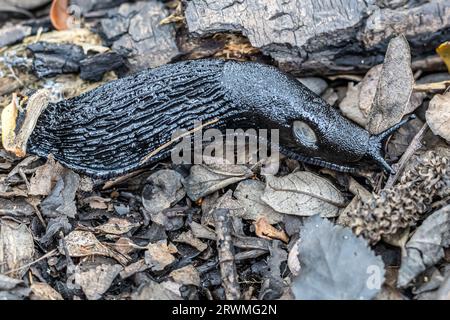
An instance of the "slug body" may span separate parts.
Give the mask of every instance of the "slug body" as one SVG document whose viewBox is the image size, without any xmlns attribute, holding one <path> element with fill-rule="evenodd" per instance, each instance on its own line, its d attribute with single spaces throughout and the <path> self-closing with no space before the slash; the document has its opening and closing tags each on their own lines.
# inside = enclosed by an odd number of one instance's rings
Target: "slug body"
<svg viewBox="0 0 450 320">
<path fill-rule="evenodd" d="M 105 178 L 122 174 L 142 166 L 142 159 L 170 140 L 175 129 L 191 129 L 195 119 L 205 123 L 214 119 L 220 119 L 214 126 L 220 129 L 232 127 L 249 128 L 280 129 L 281 152 L 306 162 L 344 171 L 352 171 L 358 167 L 358 162 L 372 162 L 392 172 L 390 167 L 383 158 L 382 141 L 404 122 L 377 136 L 371 136 L 367 131 L 347 119 L 295 79 L 273 67 L 256 63 L 215 60 L 195 60 L 166 65 L 114 81 L 74 98 L 55 103 L 50 103 L 40 116 L 27 144 L 27 152 L 44 157 L 50 154 L 67 167 L 88 175 Z M 170 154 L 170 147 L 155 154 L 146 164 L 165 158 Z"/>
</svg>

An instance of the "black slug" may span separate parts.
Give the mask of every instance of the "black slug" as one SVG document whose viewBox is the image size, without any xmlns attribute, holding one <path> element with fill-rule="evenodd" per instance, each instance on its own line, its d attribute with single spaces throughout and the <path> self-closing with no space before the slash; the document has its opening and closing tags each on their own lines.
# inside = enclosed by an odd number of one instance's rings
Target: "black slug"
<svg viewBox="0 0 450 320">
<path fill-rule="evenodd" d="M 362 163 L 374 163 L 389 172 L 394 172 L 383 158 L 383 141 L 406 120 L 378 135 L 371 135 L 364 129 L 347 119 L 295 79 L 271 66 L 256 63 L 216 60 L 196 60 L 171 64 L 138 73 L 109 83 L 77 97 L 48 105 L 41 113 L 26 145 L 27 153 L 45 157 L 51 154 L 66 167 L 91 176 L 105 178 L 122 174 L 142 166 L 142 159 L 170 140 L 173 131 L 180 128 L 191 129 L 195 119 L 205 123 L 213 119 L 219 119 L 215 126 L 222 129 L 227 127 L 279 129 L 282 153 L 308 163 L 327 167 L 341 171 L 353 171 Z M 147 163 L 154 162 L 168 156 L 171 152 L 168 148 L 154 155 Z"/>
</svg>

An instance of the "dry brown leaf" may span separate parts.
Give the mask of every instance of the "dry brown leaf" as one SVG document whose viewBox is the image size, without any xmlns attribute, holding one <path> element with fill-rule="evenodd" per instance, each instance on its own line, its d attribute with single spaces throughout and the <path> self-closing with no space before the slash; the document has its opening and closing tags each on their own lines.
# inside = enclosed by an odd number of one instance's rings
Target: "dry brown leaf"
<svg viewBox="0 0 450 320">
<path fill-rule="evenodd" d="M 32 260 L 35 252 L 34 247 L 34 239 L 28 227 L 24 224 L 20 224 L 16 222 L 8 220 L 0 220 L 0 273 L 7 274 L 11 277 L 21 279 L 28 269 L 25 266 L 29 264 Z"/>
<path fill-rule="evenodd" d="M 65 242 L 68 252 L 71 257 L 83 257 L 87 256 L 96 255 L 107 256 L 115 259 L 123 265 L 127 264 L 128 260 L 125 256 L 119 253 L 112 250 L 98 240 L 93 233 L 86 231 L 75 230 L 73 231 L 65 237 Z M 59 251 L 64 254 L 63 248 L 59 248 Z"/>
<path fill-rule="evenodd" d="M 57 178 L 61 175 L 64 169 L 59 163 L 55 161 L 52 155 L 50 155 L 46 163 L 42 166 L 37 169 L 35 173 L 30 180 L 30 186 L 29 195 L 36 195 L 45 196 L 49 195 L 56 182 Z"/>
<path fill-rule="evenodd" d="M 129 221 L 126 219 L 117 218 L 113 217 L 114 218 L 111 218 L 104 224 L 96 227 L 95 230 L 105 234 L 120 235 L 124 234 L 128 232 L 133 228 L 140 225 L 137 223 L 133 223 Z"/>
<path fill-rule="evenodd" d="M 192 265 L 188 265 L 184 267 L 173 271 L 168 275 L 175 281 L 175 282 L 184 285 L 191 285 L 200 286 L 200 277 L 199 273 L 196 268 Z"/>
<path fill-rule="evenodd" d="M 113 281 L 120 272 L 123 267 L 117 264 L 113 265 L 109 264 L 100 264 L 100 265 L 85 267 L 81 265 L 77 265 L 75 272 L 75 283 L 81 287 L 88 300 L 96 300 L 100 299 L 105 292 L 109 289 Z"/>
<path fill-rule="evenodd" d="M 426 120 L 433 133 L 440 136 L 449 142 L 450 142 L 450 91 L 444 95 L 435 95 L 429 104 L 428 110 L 426 112 Z"/>
<path fill-rule="evenodd" d="M 30 299 L 33 300 L 63 300 L 63 298 L 59 292 L 52 288 L 49 284 L 40 282 L 33 282 L 31 286 L 30 285 L 31 290 L 31 294 Z"/>
<path fill-rule="evenodd" d="M 271 240 L 276 239 L 282 240 L 283 242 L 287 243 L 289 242 L 289 238 L 286 233 L 282 230 L 278 230 L 278 229 L 269 224 L 266 218 L 262 217 L 263 218 L 259 218 L 254 224 L 255 226 L 255 232 L 257 236 L 263 238 Z"/>
<path fill-rule="evenodd" d="M 120 273 L 120 278 L 125 279 L 139 272 L 145 271 L 146 270 L 150 268 L 151 266 L 146 263 L 144 258 L 139 260 L 125 267 Z"/>
<path fill-rule="evenodd" d="M 359 124 L 361 126 L 365 126 L 367 122 L 367 116 L 363 114 L 359 106 L 359 97 L 361 89 L 361 82 L 355 86 L 353 82 L 349 82 L 347 90 L 346 95 L 342 101 L 340 102 L 339 107 L 343 115 Z"/>
<path fill-rule="evenodd" d="M 176 260 L 172 254 L 177 252 L 177 249 L 171 244 L 168 245 L 164 239 L 160 241 L 155 243 L 151 243 L 147 245 L 147 250 L 145 253 L 145 262 L 152 270 L 156 271 L 160 271 L 164 269 L 164 268 L 172 263 Z"/>
<path fill-rule="evenodd" d="M 90 206 L 90 208 L 94 209 L 105 210 L 110 209 L 113 207 L 108 205 L 111 201 L 111 199 L 109 198 L 105 198 L 98 196 L 89 196 L 91 197 L 84 198 L 82 201 Z"/>
<path fill-rule="evenodd" d="M 310 216 L 315 214 L 319 214 L 323 217 L 336 217 L 339 213 L 339 208 L 345 205 L 344 198 L 336 187 L 328 180 L 310 172 L 300 171 L 281 177 L 266 176 L 266 188 L 261 198 L 264 202 L 278 212 L 288 214 L 303 216 Z"/>
</svg>

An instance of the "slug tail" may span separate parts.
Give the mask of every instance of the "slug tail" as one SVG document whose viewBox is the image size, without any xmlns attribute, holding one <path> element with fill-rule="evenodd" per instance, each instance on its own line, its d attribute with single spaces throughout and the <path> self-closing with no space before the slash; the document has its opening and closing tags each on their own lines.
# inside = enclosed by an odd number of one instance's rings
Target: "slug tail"
<svg viewBox="0 0 450 320">
<path fill-rule="evenodd" d="M 413 113 L 395 125 L 376 135 L 371 136 L 369 139 L 369 147 L 366 156 L 371 159 L 380 167 L 393 176 L 396 172 L 392 167 L 392 166 L 388 164 L 384 158 L 383 144 L 387 139 L 392 134 L 402 126 L 411 120 L 417 118 Z"/>
</svg>

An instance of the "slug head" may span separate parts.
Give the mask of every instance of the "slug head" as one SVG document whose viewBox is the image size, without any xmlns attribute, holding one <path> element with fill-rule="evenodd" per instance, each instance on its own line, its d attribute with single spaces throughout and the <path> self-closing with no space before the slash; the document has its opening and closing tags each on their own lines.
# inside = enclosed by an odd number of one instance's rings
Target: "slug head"
<svg viewBox="0 0 450 320">
<path fill-rule="evenodd" d="M 384 159 L 383 145 L 386 139 L 390 135 L 408 120 L 403 121 L 382 133 L 377 135 L 372 135 L 366 130 L 343 116 L 334 108 L 294 78 L 273 67 L 256 63 L 244 63 L 229 61 L 225 63 L 222 81 L 225 89 L 237 112 L 250 127 L 255 127 L 279 130 L 280 146 L 281 152 L 290 157 L 305 162 L 330 168 L 341 171 L 354 171 L 363 164 L 375 164 L 390 173 L 395 172 Z"/>
<path fill-rule="evenodd" d="M 388 164 L 384 158 L 384 146 L 387 138 L 403 125 L 415 117 L 415 115 L 410 115 L 409 117 L 381 133 L 376 135 L 368 135 L 368 132 L 359 127 L 344 125 L 339 125 L 339 122 L 335 122 L 339 130 L 339 133 L 332 131 L 331 139 L 327 139 L 328 128 L 324 131 L 314 123 L 307 123 L 302 120 L 294 120 L 292 124 L 292 135 L 296 145 L 292 145 L 290 149 L 297 153 L 308 155 L 310 159 L 299 159 L 304 161 L 342 171 L 351 171 L 355 170 L 357 166 L 354 162 L 359 162 L 369 164 L 374 164 L 390 174 L 395 174 L 395 170 Z M 352 132 L 347 132 L 350 127 Z M 361 143 L 365 144 L 362 147 Z"/>
</svg>

